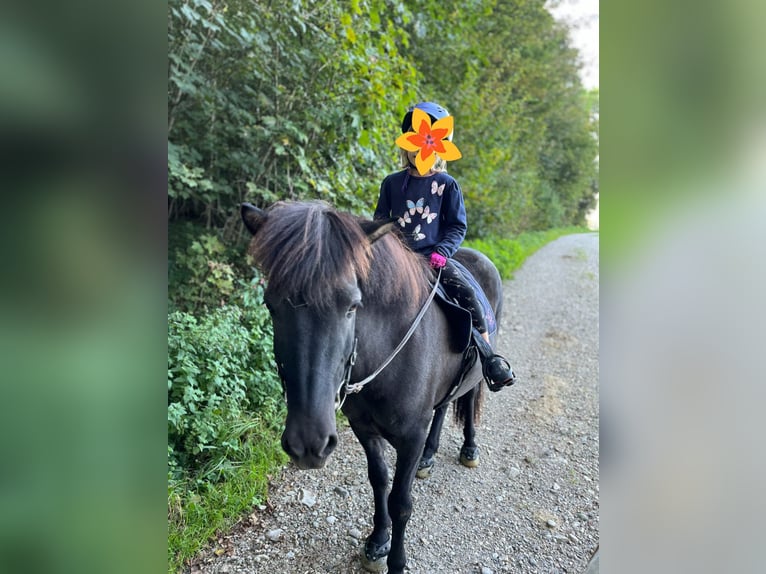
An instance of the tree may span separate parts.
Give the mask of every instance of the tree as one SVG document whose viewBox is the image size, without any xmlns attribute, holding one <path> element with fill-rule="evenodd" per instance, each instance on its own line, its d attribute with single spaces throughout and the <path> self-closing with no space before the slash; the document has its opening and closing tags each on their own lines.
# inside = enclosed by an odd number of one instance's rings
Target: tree
<svg viewBox="0 0 766 574">
<path fill-rule="evenodd" d="M 436 100 L 447 106 L 456 118 L 456 139 L 465 157 L 449 167 L 461 183 L 467 203 L 471 236 L 502 235 L 580 222 L 595 189 L 597 126 L 577 73 L 577 55 L 568 42 L 566 31 L 545 9 L 544 0 L 446 0 L 438 5 L 424 0 L 405 3 L 399 0 L 293 1 L 275 10 L 268 4 L 243 1 L 171 0 L 169 6 L 169 103 L 168 120 L 169 218 L 200 220 L 230 240 L 240 232 L 236 205 L 245 200 L 262 206 L 279 199 L 322 198 L 344 209 L 370 214 L 382 176 L 396 167 L 395 139 L 400 119 L 408 106 L 422 100 Z"/>
</svg>

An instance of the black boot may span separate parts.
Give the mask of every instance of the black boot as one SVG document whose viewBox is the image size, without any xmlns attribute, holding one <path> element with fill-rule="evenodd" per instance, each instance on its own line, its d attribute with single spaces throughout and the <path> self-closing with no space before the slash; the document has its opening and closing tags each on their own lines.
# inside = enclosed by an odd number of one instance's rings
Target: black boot
<svg viewBox="0 0 766 574">
<path fill-rule="evenodd" d="M 507 386 L 512 386 L 515 382 L 515 375 L 509 363 L 505 358 L 498 354 L 494 353 L 491 347 L 478 332 L 474 328 L 473 337 L 478 349 L 482 365 L 482 371 L 488 387 L 491 391 L 496 392 Z"/>
</svg>

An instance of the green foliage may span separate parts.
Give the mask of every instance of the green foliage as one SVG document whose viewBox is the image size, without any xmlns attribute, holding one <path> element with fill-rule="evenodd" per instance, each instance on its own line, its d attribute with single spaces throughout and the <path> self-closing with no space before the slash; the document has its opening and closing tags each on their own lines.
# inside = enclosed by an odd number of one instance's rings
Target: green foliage
<svg viewBox="0 0 766 574">
<path fill-rule="evenodd" d="M 185 252 L 178 251 L 171 275 L 176 281 L 171 292 L 178 307 L 168 315 L 168 466 L 169 570 L 174 573 L 216 532 L 231 525 L 241 513 L 266 497 L 268 479 L 286 460 L 279 441 L 285 414 L 281 388 L 272 356 L 272 330 L 270 318 L 263 304 L 263 286 L 259 276 L 249 281 L 244 280 L 240 269 L 229 263 L 231 255 L 216 236 L 202 233 Z M 182 243 L 196 229 L 182 225 L 171 234 L 171 244 Z M 194 314 L 180 308 L 194 309 Z"/>
<path fill-rule="evenodd" d="M 593 201 L 597 146 L 591 102 L 582 88 L 577 73 L 577 54 L 568 44 L 566 29 L 557 24 L 547 11 L 543 0 L 516 0 L 500 3 L 495 0 L 447 1 L 436 4 L 422 0 L 408 4 L 418 15 L 410 26 L 410 34 L 419 40 L 412 43 L 409 53 L 423 77 L 420 90 L 422 98 L 444 102 L 456 118 L 455 141 L 463 152 L 464 158 L 449 167 L 465 192 L 470 238 L 498 236 L 565 225 L 580 225 Z"/>
<path fill-rule="evenodd" d="M 168 322 L 168 417 L 169 467 L 172 474 L 180 478 L 194 471 L 201 477 L 224 474 L 228 464 L 240 455 L 249 430 L 245 422 L 256 413 L 266 413 L 270 420 L 276 421 L 282 413 L 281 388 L 271 356 L 272 331 L 268 312 L 259 304 L 263 289 L 257 281 L 243 290 L 242 306 L 223 306 L 199 318 L 181 311 L 171 312 Z"/>
<path fill-rule="evenodd" d="M 595 191 L 598 116 L 593 114 L 593 95 L 583 91 L 577 73 L 577 53 L 568 45 L 567 30 L 555 22 L 540 0 L 445 2 L 374 0 L 316 3 L 300 0 L 273 9 L 269 4 L 236 2 L 216 6 L 205 0 L 169 1 L 169 109 L 168 114 L 169 210 L 171 219 L 199 219 L 227 243 L 241 234 L 236 205 L 245 200 L 263 206 L 279 199 L 321 198 L 350 211 L 370 214 L 382 176 L 396 168 L 394 142 L 402 112 L 415 101 L 431 98 L 447 105 L 456 118 L 456 139 L 465 157 L 451 167 L 465 192 L 471 237 L 483 237 L 581 223 Z"/>
<path fill-rule="evenodd" d="M 206 232 L 188 224 L 177 224 L 169 228 L 169 286 L 168 291 L 171 309 L 195 313 L 225 305 L 241 293 L 242 270 L 241 257 L 229 247 L 225 246 L 215 232 Z M 239 260 L 240 266 L 234 264 Z"/>
<path fill-rule="evenodd" d="M 220 302 L 231 296 L 234 288 L 234 273 L 231 264 L 217 260 L 222 255 L 224 250 L 223 245 L 215 235 L 204 234 L 192 242 L 184 256 L 180 258 L 180 262 L 189 277 L 187 282 L 179 284 L 180 288 L 174 300 L 177 304 L 182 305 L 191 310 L 200 309 L 207 303 L 214 303 L 217 297 Z"/>
<path fill-rule="evenodd" d="M 181 572 L 183 564 L 199 552 L 212 536 L 229 528 L 246 512 L 266 500 L 269 481 L 287 461 L 287 457 L 281 449 L 278 432 L 273 423 L 257 418 L 249 421 L 250 434 L 258 439 L 248 441 L 239 463 L 231 467 L 226 474 L 226 480 L 217 482 L 170 479 L 168 489 L 168 572 L 174 574 Z"/>
<path fill-rule="evenodd" d="M 206 0 L 169 1 L 169 193 L 171 218 L 201 218 L 208 227 L 221 227 L 226 240 L 235 237 L 240 230 L 236 205 L 245 199 L 260 206 L 281 198 L 323 198 L 343 208 L 362 211 L 370 208 L 378 182 L 392 163 L 393 128 L 409 101 L 414 98 L 415 71 L 413 65 L 399 54 L 399 46 L 408 43 L 402 27 L 408 16 L 402 3 L 383 0 L 357 0 L 349 3 L 294 1 L 275 10 L 270 4 L 237 2 L 214 6 Z"/>
</svg>

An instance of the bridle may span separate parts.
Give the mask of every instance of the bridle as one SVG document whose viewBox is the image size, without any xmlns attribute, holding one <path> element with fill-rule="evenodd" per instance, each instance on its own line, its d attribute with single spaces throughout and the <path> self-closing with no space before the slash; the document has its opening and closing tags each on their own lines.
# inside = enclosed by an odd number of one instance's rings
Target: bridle
<svg viewBox="0 0 766 574">
<path fill-rule="evenodd" d="M 434 298 L 438 288 L 442 272 L 440 268 L 428 298 L 424 303 L 404 337 L 391 353 L 374 372 L 362 380 L 351 384 L 351 374 L 357 358 L 358 337 L 354 338 L 352 348 L 346 360 L 343 375 L 335 395 L 335 410 L 339 411 L 343 405 L 348 395 L 359 393 L 366 385 L 374 380 L 393 360 L 407 343 L 422 320 L 427 310 Z M 281 365 L 277 365 L 285 401 L 287 400 L 285 381 Z"/>
</svg>

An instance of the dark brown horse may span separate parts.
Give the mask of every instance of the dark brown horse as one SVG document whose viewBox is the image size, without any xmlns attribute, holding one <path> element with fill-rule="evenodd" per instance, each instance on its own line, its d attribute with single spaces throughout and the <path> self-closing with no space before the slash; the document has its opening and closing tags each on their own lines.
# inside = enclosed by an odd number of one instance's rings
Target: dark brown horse
<svg viewBox="0 0 766 574">
<path fill-rule="evenodd" d="M 243 203 L 242 218 L 253 236 L 249 251 L 269 282 L 264 296 L 274 324 L 274 354 L 284 385 L 287 403 L 286 425 L 281 443 L 299 469 L 321 468 L 337 444 L 335 411 L 339 402 L 366 454 L 375 507 L 372 532 L 367 539 L 362 560 L 367 570 L 382 570 L 385 557 L 390 574 L 401 574 L 405 567 L 404 534 L 412 509 L 411 487 L 422 456 L 425 467 L 436 450 L 446 405 L 434 411 L 448 394 L 463 365 L 463 355 L 449 344 L 449 318 L 438 304 L 427 304 L 434 275 L 424 258 L 411 252 L 392 231 L 393 221 L 367 221 L 335 210 L 323 202 L 278 202 L 265 211 Z M 475 454 L 473 414 L 481 394 L 481 366 L 473 366 L 454 396 L 465 418 L 465 439 L 460 459 L 472 460 Z M 503 286 L 496 268 L 484 255 L 472 250 L 460 250 L 457 257 L 480 282 L 499 320 Z M 388 473 L 384 457 L 384 439 L 396 449 L 395 474 L 391 491 L 387 493 Z M 404 346 L 401 342 L 419 315 L 423 317 Z M 345 394 L 359 383 L 365 384 L 359 393 Z"/>
</svg>

